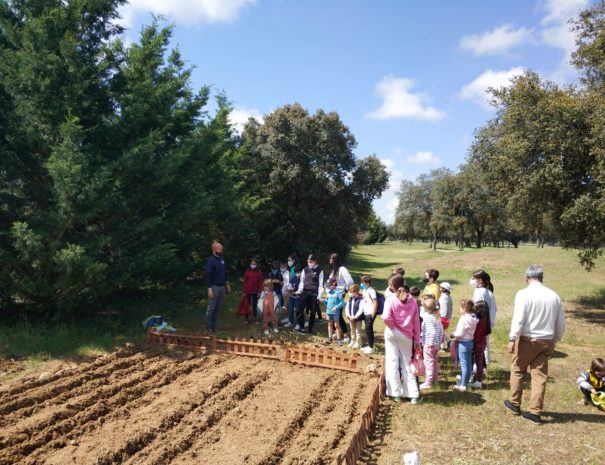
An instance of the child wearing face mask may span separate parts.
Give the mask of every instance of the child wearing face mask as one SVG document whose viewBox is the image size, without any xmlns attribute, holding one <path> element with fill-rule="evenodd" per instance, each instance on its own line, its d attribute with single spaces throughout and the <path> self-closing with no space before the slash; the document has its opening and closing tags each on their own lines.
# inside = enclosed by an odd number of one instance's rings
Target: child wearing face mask
<svg viewBox="0 0 605 465">
<path fill-rule="evenodd" d="M 260 294 L 262 290 L 262 273 L 258 268 L 258 262 L 256 259 L 252 259 L 244 274 L 243 283 L 243 292 L 246 296 L 250 304 L 251 312 L 245 316 L 245 324 L 249 324 L 250 321 L 257 323 L 256 312 L 258 300 Z"/>
<path fill-rule="evenodd" d="M 363 314 L 363 307 L 361 306 L 362 296 L 360 293 L 360 288 L 358 285 L 354 284 L 349 287 L 349 298 L 347 303 L 345 312 L 350 324 L 350 341 L 349 346 L 353 349 L 357 349 L 361 348 L 361 332 L 362 322 L 364 321 Z"/>
<path fill-rule="evenodd" d="M 297 293 L 299 297 L 297 305 L 297 323 L 295 329 L 298 334 L 309 335 L 313 333 L 313 328 L 315 320 L 315 309 L 318 299 L 323 295 L 324 291 L 323 285 L 324 279 L 324 274 L 322 268 L 318 265 L 316 257 L 311 253 L 307 258 L 307 265 L 302 271 L 298 288 Z M 305 332 L 305 310 L 311 313 L 308 324 L 308 328 Z"/>
</svg>

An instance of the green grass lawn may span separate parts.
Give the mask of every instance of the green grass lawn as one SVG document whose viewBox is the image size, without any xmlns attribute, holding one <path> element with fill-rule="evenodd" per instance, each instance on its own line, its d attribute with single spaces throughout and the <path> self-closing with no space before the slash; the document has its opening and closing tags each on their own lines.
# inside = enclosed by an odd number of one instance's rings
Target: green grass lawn
<svg viewBox="0 0 605 465">
<path fill-rule="evenodd" d="M 483 390 L 460 393 L 452 389 L 456 374 L 444 353 L 441 379 L 437 387 L 426 393 L 420 405 L 384 403 L 375 435 L 363 461 L 369 464 L 400 464 L 402 452 L 419 450 L 422 465 L 465 464 L 604 464 L 605 449 L 602 439 L 605 414 L 580 404 L 581 396 L 574 383 L 580 370 L 586 368 L 594 357 L 605 356 L 605 260 L 599 259 L 593 272 L 587 272 L 580 266 L 575 252 L 554 247 L 539 249 L 535 247 L 467 249 L 462 253 L 454 246 L 440 245 L 435 253 L 424 243 L 388 243 L 379 245 L 355 247 L 346 264 L 358 282 L 359 275 L 369 273 L 374 277 L 374 288 L 383 291 L 391 269 L 397 264 L 405 267 L 407 284 L 422 286 L 421 279 L 427 267 L 440 270 L 440 280 L 451 282 L 455 316 L 458 301 L 473 296 L 468 282 L 472 271 L 482 268 L 491 273 L 498 309 L 492 341 L 492 360 Z M 505 351 L 515 293 L 525 286 L 523 274 L 527 266 L 533 262 L 545 266 L 545 285 L 554 289 L 564 301 L 568 331 L 550 363 L 550 374 L 545 403 L 545 424 L 539 427 L 511 415 L 502 407 L 502 401 L 507 398 L 510 357 Z M 85 328 L 81 327 L 35 328 L 28 326 L 1 328 L 0 353 L 4 359 L 19 355 L 31 364 L 50 359 L 66 359 L 109 351 L 127 340 L 142 338 L 143 330 L 138 328 L 138 321 L 125 328 Z M 205 308 L 203 284 L 199 283 L 199 291 L 193 288 L 187 304 L 164 304 L 149 313 L 163 313 L 179 330 L 197 332 L 202 331 Z M 245 326 L 236 312 L 241 290 L 237 285 L 227 300 L 220 319 L 220 336 L 262 337 L 261 326 Z M 318 325 L 314 338 L 298 337 L 283 329 L 275 338 L 284 341 L 298 340 L 320 345 L 325 337 L 325 325 Z M 378 318 L 375 325 L 378 351 L 373 358 L 381 359 L 383 324 Z"/>
</svg>

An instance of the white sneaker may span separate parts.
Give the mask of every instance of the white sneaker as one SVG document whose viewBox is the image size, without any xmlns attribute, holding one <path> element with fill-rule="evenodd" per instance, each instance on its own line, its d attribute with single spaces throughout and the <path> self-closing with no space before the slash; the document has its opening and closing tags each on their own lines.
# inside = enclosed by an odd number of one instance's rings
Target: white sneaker
<svg viewBox="0 0 605 465">
<path fill-rule="evenodd" d="M 368 346 L 367 346 L 362 349 L 363 353 L 368 354 L 372 354 L 373 352 L 373 348 L 372 348 Z"/>
<path fill-rule="evenodd" d="M 269 334 L 270 334 L 268 329 L 264 331 L 264 335 L 269 336 Z"/>
<path fill-rule="evenodd" d="M 309 322 L 307 321 L 305 321 L 304 326 L 306 328 L 308 328 L 309 324 Z"/>
<path fill-rule="evenodd" d="M 480 381 L 475 381 L 470 384 L 470 387 L 477 389 L 481 389 L 482 387 L 482 382 Z"/>
<path fill-rule="evenodd" d="M 343 343 L 348 344 L 351 342 L 350 338 L 348 337 L 344 337 L 343 339 Z"/>
<path fill-rule="evenodd" d="M 296 324 L 294 329 L 296 330 L 294 331 L 299 331 L 301 329 L 299 324 Z"/>
<path fill-rule="evenodd" d="M 360 347 L 361 347 L 359 343 L 355 342 L 352 346 L 352 349 L 360 349 Z"/>
<path fill-rule="evenodd" d="M 292 327 L 292 325 L 289 321 L 283 325 L 285 326 L 283 327 L 287 328 Z"/>
<path fill-rule="evenodd" d="M 284 323 L 289 323 L 289 318 L 284 318 L 286 319 L 282 319 L 281 322 L 281 323 L 286 324 Z"/>
<path fill-rule="evenodd" d="M 279 332 L 278 328 L 274 328 L 273 331 L 275 333 L 279 333 Z"/>
<path fill-rule="evenodd" d="M 355 342 L 351 340 L 348 344 L 348 347 L 353 347 L 355 344 Z"/>
<path fill-rule="evenodd" d="M 460 391 L 460 392 L 464 392 L 468 389 L 466 388 L 468 387 L 460 385 L 456 385 L 455 384 L 454 389 Z"/>
<path fill-rule="evenodd" d="M 428 384 L 425 382 L 421 384 L 420 383 L 419 389 L 422 390 L 428 389 L 432 388 L 432 385 Z"/>
</svg>

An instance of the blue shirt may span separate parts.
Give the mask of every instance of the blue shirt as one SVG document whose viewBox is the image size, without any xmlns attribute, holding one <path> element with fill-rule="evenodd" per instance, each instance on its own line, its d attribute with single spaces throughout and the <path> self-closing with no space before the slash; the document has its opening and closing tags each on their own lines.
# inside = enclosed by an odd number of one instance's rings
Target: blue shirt
<svg viewBox="0 0 605 465">
<path fill-rule="evenodd" d="M 338 314 L 339 310 L 344 307 L 344 302 L 342 294 L 339 290 L 328 290 L 326 294 L 326 312 L 331 315 L 335 315 Z"/>
<path fill-rule="evenodd" d="M 207 258 L 205 273 L 205 277 L 207 288 L 211 288 L 213 286 L 224 286 L 228 280 L 227 275 L 226 267 L 223 255 L 217 256 L 213 254 Z"/>
</svg>

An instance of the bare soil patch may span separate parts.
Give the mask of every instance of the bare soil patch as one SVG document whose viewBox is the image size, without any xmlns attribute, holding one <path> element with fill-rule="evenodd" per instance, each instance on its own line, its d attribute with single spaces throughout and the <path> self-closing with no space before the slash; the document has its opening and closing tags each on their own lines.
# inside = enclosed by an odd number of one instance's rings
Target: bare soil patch
<svg viewBox="0 0 605 465">
<path fill-rule="evenodd" d="M 285 363 L 225 355 L 202 355 L 198 352 L 149 347 L 141 348 L 124 348 L 97 360 L 39 378 L 16 381 L 0 388 L 0 465 L 17 464 L 153 464 L 157 465 L 170 464 L 322 464 L 333 463 L 337 453 L 343 453 L 358 424 L 379 378 L 368 375 L 294 366 Z"/>
</svg>

